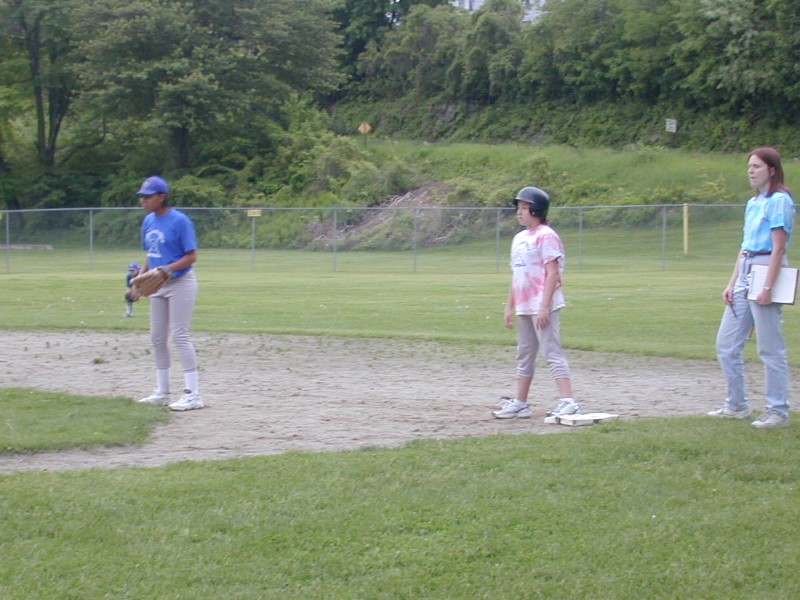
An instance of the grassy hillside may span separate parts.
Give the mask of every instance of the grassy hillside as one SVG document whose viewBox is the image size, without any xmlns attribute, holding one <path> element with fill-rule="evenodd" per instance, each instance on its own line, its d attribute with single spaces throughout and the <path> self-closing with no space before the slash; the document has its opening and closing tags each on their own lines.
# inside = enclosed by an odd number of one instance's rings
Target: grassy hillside
<svg viewBox="0 0 800 600">
<path fill-rule="evenodd" d="M 679 203 L 686 202 L 719 203 L 740 202 L 747 198 L 750 192 L 746 176 L 746 154 L 699 153 L 648 146 L 632 146 L 619 150 L 551 145 L 500 144 L 496 145 L 459 143 L 454 144 L 399 141 L 370 138 L 366 141 L 366 149 L 371 159 L 380 165 L 401 162 L 413 175 L 414 185 L 425 185 L 440 181 L 446 184 L 439 193 L 442 204 L 490 205 L 505 199 L 523 185 L 536 184 L 547 188 L 561 204 L 574 206 L 643 203 Z M 788 161 L 786 168 L 788 182 L 798 172 L 797 163 Z"/>
</svg>

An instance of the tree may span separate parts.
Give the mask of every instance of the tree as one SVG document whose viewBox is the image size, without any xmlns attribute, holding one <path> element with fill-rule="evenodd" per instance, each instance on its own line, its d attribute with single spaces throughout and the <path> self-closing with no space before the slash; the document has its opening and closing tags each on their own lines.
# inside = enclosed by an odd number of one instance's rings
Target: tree
<svg viewBox="0 0 800 600">
<path fill-rule="evenodd" d="M 610 39 L 611 52 L 606 62 L 610 87 L 609 91 L 612 97 L 628 99 L 653 105 L 661 100 L 674 98 L 674 91 L 681 78 L 681 73 L 672 66 L 668 55 L 670 47 L 680 38 L 674 24 L 676 9 L 671 0 L 615 0 L 618 11 L 617 34 Z"/>
<path fill-rule="evenodd" d="M 388 32 L 401 23 L 414 7 L 422 5 L 432 7 L 449 4 L 449 0 L 344 0 L 340 7 L 333 11 L 333 15 L 338 24 L 338 30 L 342 37 L 342 67 L 352 80 L 363 81 L 363 75 L 358 68 L 358 60 L 371 44 L 379 51 L 382 47 L 384 38 Z"/>
<path fill-rule="evenodd" d="M 484 104 L 493 102 L 508 94 L 515 85 L 514 81 L 521 60 L 522 20 L 524 9 L 519 0 L 488 0 L 472 17 L 472 27 L 466 35 L 463 45 L 454 65 L 460 76 L 459 96 L 464 99 Z"/>
<path fill-rule="evenodd" d="M 403 25 L 387 33 L 382 52 L 372 43 L 359 59 L 359 67 L 364 76 L 362 88 L 375 98 L 384 98 L 414 96 L 418 98 L 428 98 L 447 93 L 449 84 L 448 73 L 463 42 L 469 21 L 468 17 L 458 14 L 449 7 L 438 7 L 418 6 L 409 13 Z"/>
<path fill-rule="evenodd" d="M 32 97 L 36 127 L 35 143 L 39 165 L 51 173 L 55 168 L 59 137 L 75 93 L 75 79 L 72 67 L 78 59 L 75 55 L 75 46 L 70 27 L 70 20 L 73 4 L 72 0 L 0 0 L 0 28 L 25 59 L 27 73 L 18 80 L 17 85 L 25 85 Z"/>
<path fill-rule="evenodd" d="M 294 91 L 317 98 L 334 90 L 340 81 L 336 66 L 338 38 L 329 15 L 334 3 L 328 0 L 252 2 L 244 0 L 196 0 L 192 2 L 167 2 L 160 0 L 99 0 L 78 10 L 86 59 L 79 70 L 85 91 L 81 106 L 99 122 L 101 118 L 111 121 L 117 137 L 143 149 L 155 142 L 166 146 L 171 150 L 167 166 L 183 170 L 220 157 L 207 154 L 210 147 L 227 152 L 250 154 L 261 144 L 268 143 L 268 129 L 280 121 L 281 105 Z"/>
<path fill-rule="evenodd" d="M 550 91 L 549 99 L 554 100 L 558 98 L 572 102 L 593 102 L 611 97 L 609 82 L 609 61 L 613 55 L 613 48 L 617 34 L 618 12 L 612 0 L 549 0 L 545 6 L 545 12 L 529 36 L 524 68 L 521 75 L 523 81 L 534 95 L 539 88 Z"/>
<path fill-rule="evenodd" d="M 721 109 L 733 115 L 748 115 L 754 120 L 766 116 L 781 122 L 797 123 L 795 108 L 800 82 L 795 60 L 800 50 L 800 5 L 792 0 L 766 0 L 755 2 L 748 0 L 675 0 L 679 8 L 676 17 L 676 24 L 682 38 L 669 49 L 672 62 L 683 71 L 684 77 L 679 86 L 684 104 L 698 110 Z"/>
</svg>

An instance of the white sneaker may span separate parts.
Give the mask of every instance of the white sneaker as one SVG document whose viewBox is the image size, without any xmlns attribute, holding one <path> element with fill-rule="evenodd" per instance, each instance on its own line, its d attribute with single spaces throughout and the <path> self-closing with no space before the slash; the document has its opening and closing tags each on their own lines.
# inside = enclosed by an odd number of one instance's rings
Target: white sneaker
<svg viewBox="0 0 800 600">
<path fill-rule="evenodd" d="M 199 394 L 194 393 L 187 389 L 185 389 L 183 394 L 180 399 L 168 405 L 171 410 L 176 411 L 185 411 L 204 408 L 204 404 Z"/>
<path fill-rule="evenodd" d="M 580 409 L 580 405 L 575 402 L 573 398 L 562 398 L 558 404 L 554 409 L 547 413 L 546 417 L 550 417 L 570 415 L 578 413 Z"/>
<path fill-rule="evenodd" d="M 164 406 L 169 405 L 172 400 L 170 394 L 156 390 L 150 395 L 137 401 L 140 403 L 144 403 L 151 404 L 157 406 Z"/>
<path fill-rule="evenodd" d="M 511 399 L 503 404 L 500 408 L 492 412 L 493 416 L 498 419 L 517 418 L 531 418 L 531 412 L 528 404 L 515 399 Z"/>
<path fill-rule="evenodd" d="M 500 402 L 496 405 L 498 409 L 502 409 L 503 408 L 508 404 L 514 401 L 514 398 L 507 396 L 503 396 L 500 398 Z"/>
<path fill-rule="evenodd" d="M 707 415 L 710 416 L 729 419 L 747 419 L 751 414 L 750 408 L 746 406 L 737 410 L 732 410 L 725 405 L 722 408 L 708 412 Z"/>
<path fill-rule="evenodd" d="M 751 424 L 753 427 L 761 429 L 787 427 L 789 422 L 788 417 L 772 409 L 769 409 Z"/>
</svg>

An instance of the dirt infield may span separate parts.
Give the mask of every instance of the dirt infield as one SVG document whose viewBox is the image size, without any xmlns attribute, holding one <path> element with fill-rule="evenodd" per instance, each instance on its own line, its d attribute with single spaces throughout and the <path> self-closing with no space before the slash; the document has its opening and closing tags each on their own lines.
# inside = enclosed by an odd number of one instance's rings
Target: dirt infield
<svg viewBox="0 0 800 600">
<path fill-rule="evenodd" d="M 398 446 L 412 440 L 528 432 L 545 433 L 574 431 L 564 426 L 545 425 L 541 422 L 557 391 L 544 368 L 539 369 L 532 395 L 533 419 L 496 421 L 489 413 L 502 395 L 514 394 L 514 347 L 451 345 L 423 342 L 296 336 L 195 333 L 201 364 L 201 391 L 207 406 L 202 410 L 174 414 L 172 421 L 158 428 L 151 442 L 135 447 L 114 447 L 25 455 L 0 456 L 0 472 L 163 465 L 182 460 L 207 460 L 280 453 L 287 451 L 334 451 L 376 446 Z M 148 333 L 106 332 L 1 332 L 0 385 L 91 395 L 141 397 L 153 390 L 154 372 Z M 575 393 L 585 412 L 611 412 L 626 418 L 699 414 L 719 406 L 725 394 L 721 373 L 714 361 L 692 361 L 570 351 Z M 754 364 L 747 366 L 754 410 L 761 407 L 762 366 Z M 173 365 L 173 391 L 181 389 L 180 370 Z"/>
</svg>

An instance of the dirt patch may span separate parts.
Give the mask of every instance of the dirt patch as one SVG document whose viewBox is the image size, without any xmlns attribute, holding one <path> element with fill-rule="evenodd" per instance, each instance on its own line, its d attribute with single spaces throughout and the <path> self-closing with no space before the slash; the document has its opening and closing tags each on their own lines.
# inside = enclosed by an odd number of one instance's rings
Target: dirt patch
<svg viewBox="0 0 800 600">
<path fill-rule="evenodd" d="M 15 250 L 53 250 L 53 246 L 48 244 L 12 244 L 10 245 L 0 244 L 0 250 L 6 249 Z"/>
<path fill-rule="evenodd" d="M 532 393 L 533 419 L 496 421 L 489 413 L 502 395 L 514 394 L 514 347 L 447 345 L 437 343 L 326 337 L 195 333 L 201 364 L 201 389 L 206 409 L 174 414 L 170 422 L 159 427 L 150 442 L 136 447 L 114 447 L 25 455 L 0 456 L 0 472 L 163 465 L 184 460 L 209 460 L 297 451 L 338 451 L 374 446 L 395 447 L 416 439 L 448 438 L 505 433 L 568 433 L 574 429 L 543 424 L 544 415 L 552 406 L 557 388 L 541 366 Z M 100 396 L 142 397 L 152 391 L 154 380 L 153 362 L 148 333 L 106 332 L 1 332 L 0 377 L 1 385 Z M 570 351 L 575 393 L 585 412 L 611 412 L 627 418 L 700 414 L 719 406 L 726 390 L 717 363 Z M 761 407 L 762 366 L 755 364 L 747 366 L 754 409 Z M 182 386 L 179 367 L 173 366 L 173 389 L 178 392 Z"/>
</svg>

